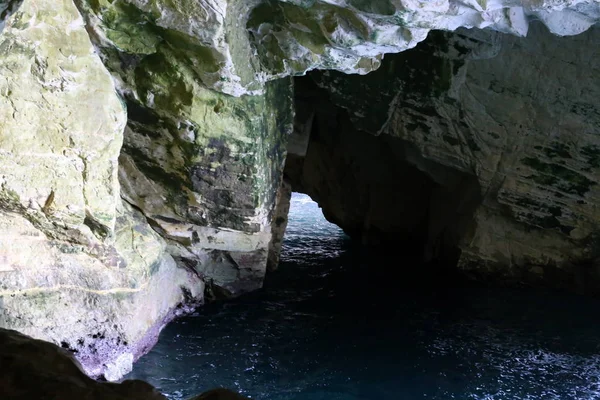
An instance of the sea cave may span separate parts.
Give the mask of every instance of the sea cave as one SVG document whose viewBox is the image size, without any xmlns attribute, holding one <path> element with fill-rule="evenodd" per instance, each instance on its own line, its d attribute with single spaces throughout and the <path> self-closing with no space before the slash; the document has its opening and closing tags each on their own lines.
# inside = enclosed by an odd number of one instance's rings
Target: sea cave
<svg viewBox="0 0 600 400">
<path fill-rule="evenodd" d="M 600 399 L 598 375 L 600 321 L 594 311 L 600 300 L 600 59 L 596 45 L 600 7 L 595 1 L 241 0 L 0 0 L 0 367 L 0 399 L 197 400 Z"/>
</svg>

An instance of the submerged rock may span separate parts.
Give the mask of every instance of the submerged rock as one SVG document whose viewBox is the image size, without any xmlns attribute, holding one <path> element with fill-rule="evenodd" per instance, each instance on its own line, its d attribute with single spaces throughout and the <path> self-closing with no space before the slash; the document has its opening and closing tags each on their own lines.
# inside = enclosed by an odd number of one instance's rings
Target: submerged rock
<svg viewBox="0 0 600 400">
<path fill-rule="evenodd" d="M 62 400 L 165 400 L 167 399 L 148 383 L 138 380 L 127 380 L 119 384 L 95 381 L 87 376 L 70 352 L 50 343 L 33 339 L 17 332 L 0 328 L 0 363 L 3 371 L 0 377 L 0 398 L 7 400 L 29 400 L 33 399 Z M 246 398 L 234 392 L 223 389 L 216 389 L 197 396 L 190 400 L 242 400 Z"/>
</svg>

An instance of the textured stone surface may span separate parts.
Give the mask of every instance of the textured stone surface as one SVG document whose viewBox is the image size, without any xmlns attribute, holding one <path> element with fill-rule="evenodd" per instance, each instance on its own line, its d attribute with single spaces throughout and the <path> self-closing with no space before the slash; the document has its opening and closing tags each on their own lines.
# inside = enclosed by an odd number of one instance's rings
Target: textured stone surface
<svg viewBox="0 0 600 400">
<path fill-rule="evenodd" d="M 281 179 L 287 136 L 291 130 L 293 114 L 291 80 L 268 83 L 264 95 L 235 98 L 210 91 L 191 77 L 177 74 L 178 67 L 175 63 L 162 78 L 143 69 L 137 71 L 145 77 L 130 86 L 142 98 L 153 99 L 142 104 L 128 97 L 129 120 L 120 162 L 120 176 L 123 197 L 142 211 L 154 227 L 169 243 L 168 251 L 183 265 L 194 269 L 223 296 L 235 295 L 261 287 L 266 270 L 267 250 L 271 235 L 270 220 L 275 200 L 275 193 Z M 171 85 L 179 79 L 185 92 L 172 92 Z M 189 103 L 178 103 L 183 95 Z M 182 104 L 174 108 L 166 108 L 176 104 Z"/>
<path fill-rule="evenodd" d="M 119 194 L 117 159 L 120 151 L 126 118 L 125 109 L 116 93 L 111 77 L 94 51 L 81 17 L 73 3 L 66 1 L 27 1 L 10 18 L 0 38 L 0 205 L 0 326 L 12 328 L 39 338 L 52 341 L 74 351 L 88 374 L 116 379 L 131 368 L 132 361 L 145 352 L 156 338 L 161 327 L 178 312 L 177 306 L 200 303 L 203 298 L 203 283 L 195 274 L 178 267 L 170 256 L 165 254 L 165 243 L 149 226 L 141 214 L 122 203 Z"/>
<path fill-rule="evenodd" d="M 14 329 L 34 337 L 54 342 L 74 352 L 88 374 L 94 376 L 104 375 L 108 380 L 113 380 L 130 371 L 133 361 L 150 349 L 163 326 L 176 315 L 186 311 L 186 307 L 199 304 L 203 297 L 203 283 L 196 275 L 177 266 L 171 257 L 164 254 L 164 245 L 138 212 L 122 209 L 118 218 L 115 245 L 110 248 L 110 257 L 104 258 L 89 253 L 89 248 L 62 241 L 48 239 L 26 219 L 17 214 L 0 212 L 0 326 Z M 119 265 L 111 263 L 112 257 L 118 257 Z"/>
<path fill-rule="evenodd" d="M 0 39 L 0 197 L 10 209 L 22 209 L 30 221 L 51 235 L 64 235 L 56 228 L 80 230 L 79 235 L 93 241 L 93 235 L 104 237 L 113 233 L 119 196 L 117 163 L 126 117 L 125 110 L 115 93 L 110 76 L 94 51 L 77 10 L 70 1 L 54 2 L 26 2 L 10 20 Z M 70 238 L 76 234 L 64 233 Z M 59 25 L 63 29 L 51 29 Z"/>
<path fill-rule="evenodd" d="M 286 0 L 280 1 L 266 1 L 252 11 L 248 24 L 262 64 L 273 75 L 283 75 L 305 71 L 316 68 L 337 70 L 349 73 L 365 73 L 376 69 L 380 64 L 382 54 L 400 52 L 411 48 L 426 38 L 430 30 L 454 30 L 460 27 L 473 28 L 486 28 L 519 36 L 527 34 L 530 19 L 538 19 L 544 22 L 552 32 L 558 35 L 573 35 L 583 32 L 598 21 L 600 8 L 597 2 L 561 1 L 458 1 L 446 0 L 426 1 L 412 0 L 394 1 L 342 0 L 328 1 Z"/>
<path fill-rule="evenodd" d="M 437 33 L 415 49 L 389 58 L 380 70 L 361 78 L 332 73 L 315 74 L 312 79 L 328 93 L 315 95 L 334 105 L 333 111 L 325 111 L 312 134 L 307 156 L 303 160 L 302 176 L 294 178 L 324 207 L 325 214 L 346 229 L 373 237 L 374 233 L 406 233 L 426 245 L 424 252 L 430 257 L 453 255 L 451 248 L 457 246 L 458 267 L 476 276 L 531 282 L 548 281 L 554 286 L 594 290 L 598 287 L 598 174 L 597 151 L 600 145 L 597 82 L 598 56 L 594 46 L 600 31 L 594 28 L 581 35 L 569 38 L 554 38 L 540 23 L 532 26 L 526 40 L 492 32 L 463 30 L 453 34 Z M 421 195 L 422 222 L 411 223 L 418 214 L 404 216 L 390 203 L 411 207 L 405 202 Z M 379 167 L 377 159 L 391 167 L 391 159 L 418 170 L 405 176 Z M 347 191 L 367 186 L 353 200 Z M 334 123 L 325 116 L 343 114 Z M 324 184 L 316 179 L 330 173 Z M 381 168 L 377 175 L 363 171 Z M 368 137 L 355 131 L 367 132 L 378 137 Z M 367 152 L 380 154 L 361 158 Z M 290 157 L 288 166 L 293 165 L 294 157 Z"/>
<path fill-rule="evenodd" d="M 273 214 L 294 113 L 292 80 L 273 80 L 319 68 L 362 74 L 379 68 L 384 53 L 404 51 L 429 38 L 415 50 L 387 58 L 383 68 L 363 78 L 324 73 L 313 77 L 322 90 L 310 86 L 298 96 L 296 134 L 292 136 L 289 163 L 295 184 L 321 202 L 327 216 L 367 243 L 403 242 L 430 258 L 454 259 L 464 271 L 530 282 L 541 278 L 581 286 L 598 278 L 598 172 L 597 46 L 598 1 L 514 1 L 204 0 L 0 0 L 0 324 L 64 345 L 75 352 L 88 373 L 116 379 L 152 343 L 163 323 L 188 306 L 201 303 L 206 282 L 208 297 L 228 297 L 259 288 L 265 275 L 269 244 L 276 250 L 281 233 L 271 242 Z M 556 39 L 540 24 L 529 26 L 529 19 L 539 19 L 554 35 L 582 35 Z M 445 34 L 430 29 L 456 30 L 460 27 L 490 28 Z"/>
<path fill-rule="evenodd" d="M 3 368 L 3 372 L 0 377 L 0 395 L 3 399 L 18 400 L 44 399 L 53 400 L 165 400 L 167 399 L 150 385 L 140 380 L 128 380 L 118 384 L 97 382 L 85 375 L 78 363 L 69 352 L 50 343 L 30 338 L 17 332 L 0 328 L 0 364 Z M 247 398 L 226 389 L 215 389 L 197 396 L 190 400 L 243 400 Z"/>
<path fill-rule="evenodd" d="M 107 67 L 115 78 L 119 92 L 127 104 L 129 118 L 120 163 L 120 176 L 123 197 L 142 211 L 154 227 L 168 242 L 168 250 L 182 266 L 193 269 L 208 283 L 211 294 L 217 297 L 237 295 L 261 287 L 266 270 L 267 250 L 270 239 L 270 218 L 281 177 L 288 134 L 292 131 L 293 112 L 291 79 L 257 85 L 260 90 L 241 90 L 239 79 L 232 76 L 233 72 L 252 75 L 250 54 L 243 55 L 245 64 L 232 67 L 231 55 L 248 44 L 239 18 L 229 21 L 228 13 L 237 7 L 246 8 L 252 4 L 179 2 L 94 2 L 77 0 L 76 4 L 85 16 L 91 36 Z M 256 95 L 235 97 L 219 93 L 213 89 L 236 95 L 251 93 Z M 222 36 L 229 32 L 228 41 Z"/>
<path fill-rule="evenodd" d="M 156 62 L 163 54 L 182 63 L 206 86 L 235 96 L 262 91 L 264 82 L 279 77 L 302 73 L 317 68 L 364 74 L 380 66 L 382 54 L 407 50 L 426 38 L 431 29 L 454 30 L 460 27 L 487 28 L 520 36 L 526 36 L 530 19 L 541 19 L 556 35 L 574 35 L 586 30 L 600 18 L 600 8 L 597 2 L 567 1 L 456 1 L 444 0 L 428 1 L 406 0 L 401 1 L 329 0 L 211 0 L 207 1 L 125 0 L 75 0 L 85 15 L 96 42 L 102 48 L 128 54 L 127 62 Z"/>
</svg>

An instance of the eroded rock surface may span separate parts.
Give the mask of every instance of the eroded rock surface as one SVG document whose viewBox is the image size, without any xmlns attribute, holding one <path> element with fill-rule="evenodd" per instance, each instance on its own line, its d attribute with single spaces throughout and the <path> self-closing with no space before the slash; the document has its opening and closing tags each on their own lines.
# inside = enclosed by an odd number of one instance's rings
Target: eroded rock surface
<svg viewBox="0 0 600 400">
<path fill-rule="evenodd" d="M 288 172 L 294 183 L 317 199 L 328 217 L 349 231 L 373 240 L 385 240 L 400 243 L 409 239 L 425 245 L 421 250 L 429 258 L 455 258 L 460 268 L 475 276 L 530 283 L 544 281 L 556 286 L 595 291 L 598 286 L 598 205 L 599 197 L 597 151 L 600 147 L 597 79 L 598 59 L 594 45 L 600 32 L 595 28 L 572 38 L 555 38 L 540 24 L 532 25 L 527 39 L 492 32 L 464 30 L 452 34 L 438 32 L 415 49 L 387 58 L 381 69 L 360 79 L 326 71 L 312 76 L 325 93 L 307 84 L 300 102 L 316 104 L 316 121 L 305 158 L 288 158 Z"/>
<path fill-rule="evenodd" d="M 597 275 L 598 138 L 596 24 L 600 16 L 598 1 L 452 1 L 66 0 L 0 0 L 0 324 L 63 345 L 75 353 L 88 373 L 115 379 L 152 343 L 164 323 L 178 313 L 204 300 L 204 288 L 210 298 L 235 296 L 261 287 L 271 247 L 271 265 L 276 264 L 287 191 L 277 200 L 287 148 L 295 186 L 312 194 L 324 207 L 327 216 L 366 242 L 403 241 L 432 258 L 454 259 L 472 274 L 497 274 L 524 281 L 555 278 L 567 283 L 593 281 Z M 413 51 L 387 58 L 383 68 L 363 78 L 324 73 L 314 78 L 318 87 L 300 93 L 294 106 L 291 75 L 301 75 L 314 68 L 364 74 L 380 67 L 384 53 L 407 51 L 429 36 L 429 40 Z M 455 30 L 461 27 L 490 29 L 461 31 L 455 34 L 429 33 L 433 29 Z M 529 19 L 540 19 L 550 32 L 540 24 L 529 26 Z"/>
<path fill-rule="evenodd" d="M 205 52 L 173 30 L 160 31 L 183 47 L 178 50 L 160 40 L 152 52 L 137 46 L 115 46 L 113 41 L 125 40 L 117 26 L 144 30 L 131 12 L 133 6 L 122 2 L 78 3 L 59 1 L 25 1 L 20 8 L 13 2 L 1 12 L 7 24 L 0 37 L 0 145 L 0 289 L 0 324 L 64 346 L 75 353 L 88 374 L 114 380 L 129 370 L 133 361 L 151 346 L 162 326 L 177 314 L 203 302 L 206 282 L 209 297 L 228 297 L 260 288 L 265 274 L 270 236 L 270 219 L 283 168 L 287 136 L 292 126 L 292 88 L 290 79 L 265 84 L 257 96 L 232 97 L 207 88 L 198 71 L 208 71 Z M 95 11 L 102 12 L 102 30 L 93 20 Z M 149 39 L 133 31 L 131 40 Z M 108 23 L 115 29 L 105 32 Z M 86 13 L 83 19 L 77 6 Z"/>
<path fill-rule="evenodd" d="M 178 97 L 170 88 L 169 83 L 176 82 L 179 76 L 168 74 L 161 80 L 150 74 L 144 82 L 154 84 L 150 89 L 138 88 L 138 93 L 153 95 L 153 103 L 140 105 L 133 100 L 129 102 L 130 117 L 120 162 L 120 174 L 123 198 L 141 210 L 153 226 L 168 242 L 168 250 L 178 262 L 196 271 L 212 287 L 214 296 L 232 296 L 260 288 L 266 272 L 267 252 L 271 235 L 270 226 L 276 191 L 282 175 L 287 137 L 292 128 L 292 90 L 290 81 L 268 83 L 265 95 L 234 98 L 211 91 L 194 81 L 192 77 L 180 76 L 190 102 L 173 108 L 160 108 L 156 104 L 175 105 Z"/>
<path fill-rule="evenodd" d="M 262 93 L 266 81 L 292 74 L 302 74 L 313 69 L 334 69 L 345 72 L 365 74 L 380 67 L 382 54 L 400 52 L 411 48 L 425 39 L 431 29 L 454 30 L 460 27 L 473 28 L 486 28 L 525 37 L 531 19 L 542 20 L 555 35 L 576 35 L 588 29 L 600 19 L 600 7 L 596 1 L 474 1 L 439 0 L 435 1 L 303 0 L 212 0 L 208 1 L 74 0 L 86 19 L 88 29 L 95 43 L 107 52 L 127 54 L 122 63 L 154 63 L 163 56 L 182 62 L 198 81 L 212 89 L 235 96 Z M 19 0 L 3 0 L 0 4 L 0 22 L 21 4 Z"/>
<path fill-rule="evenodd" d="M 460 27 L 486 28 L 521 36 L 527 35 L 530 19 L 542 20 L 555 35 L 576 35 L 586 30 L 600 19 L 600 5 L 593 1 L 475 1 L 436 0 L 432 1 L 405 0 L 401 1 L 337 0 L 211 0 L 207 1 L 75 0 L 85 17 L 99 47 L 129 54 L 127 62 L 154 62 L 166 53 L 170 59 L 178 59 L 207 87 L 235 96 L 262 91 L 265 82 L 276 78 L 305 72 L 317 68 L 364 74 L 378 68 L 383 54 L 405 51 L 426 38 L 429 31 L 434 29 L 454 30 Z"/>
<path fill-rule="evenodd" d="M 26 2 L 12 15 L 0 38 L 0 246 L 0 326 L 13 328 L 38 338 L 52 341 L 76 353 L 87 373 L 115 379 L 131 369 L 132 362 L 151 346 L 162 326 L 178 312 L 177 307 L 199 304 L 203 299 L 203 283 L 196 274 L 181 268 L 165 252 L 166 244 L 149 226 L 142 214 L 121 201 L 118 179 L 118 161 L 126 120 L 126 111 L 116 92 L 110 75 L 94 51 L 80 15 L 72 2 L 65 0 L 57 2 Z"/>
</svg>

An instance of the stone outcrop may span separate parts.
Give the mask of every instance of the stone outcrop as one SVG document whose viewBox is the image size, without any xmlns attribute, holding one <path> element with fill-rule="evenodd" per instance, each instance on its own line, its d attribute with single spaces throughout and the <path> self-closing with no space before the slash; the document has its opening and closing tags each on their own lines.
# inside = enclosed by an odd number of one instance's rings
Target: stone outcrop
<svg viewBox="0 0 600 400">
<path fill-rule="evenodd" d="M 53 400 L 79 400 L 83 399 L 96 400 L 165 400 L 168 399 L 147 383 L 139 380 L 127 380 L 119 384 L 99 382 L 88 377 L 74 358 L 71 353 L 50 343 L 30 338 L 15 331 L 0 329 L 0 364 L 3 368 L 3 372 L 0 377 L 0 395 L 3 399 L 18 400 L 44 399 Z M 243 400 L 247 398 L 226 389 L 215 389 L 197 396 L 189 400 Z"/>
<path fill-rule="evenodd" d="M 577 0 L 517 1 L 438 0 L 434 1 L 408 0 L 397 1 L 383 0 L 210 0 L 206 1 L 124 0 L 74 0 L 85 16 L 89 30 L 99 46 L 131 55 L 137 62 L 141 59 L 154 60 L 157 54 L 168 53 L 170 57 L 186 59 L 186 64 L 206 87 L 235 96 L 260 93 L 266 81 L 292 74 L 302 74 L 313 69 L 335 69 L 343 72 L 365 74 L 379 67 L 383 54 L 406 51 L 425 39 L 430 30 L 454 30 L 460 27 L 488 29 L 525 37 L 531 19 L 541 20 L 556 35 L 576 35 L 594 25 L 600 17 L 598 2 Z M 0 5 L 0 21 L 6 18 L 23 0 L 1 0 Z"/>
<path fill-rule="evenodd" d="M 268 83 L 265 95 L 239 98 L 227 97 L 197 85 L 190 76 L 185 84 L 190 89 L 189 96 L 191 103 L 174 110 L 155 109 L 155 105 L 141 105 L 132 100 L 128 103 L 130 112 L 120 163 L 120 174 L 122 198 L 142 211 L 152 226 L 168 243 L 167 251 L 181 264 L 194 271 L 210 285 L 211 295 L 229 297 L 260 288 L 266 271 L 267 250 L 271 236 L 270 228 L 271 214 L 284 163 L 286 137 L 292 127 L 291 81 Z M 157 82 L 157 86 L 142 94 L 152 93 L 154 103 L 174 104 L 178 97 L 167 86 L 177 78 L 170 76 L 159 78 L 150 74 L 144 82 Z M 158 84 L 167 85 L 161 89 Z M 158 98 L 162 92 L 165 98 Z"/>
<path fill-rule="evenodd" d="M 264 83 L 275 78 L 304 73 L 315 68 L 334 69 L 349 73 L 367 73 L 378 68 L 383 54 L 400 52 L 411 48 L 424 39 L 431 29 L 454 30 L 460 27 L 492 29 L 525 37 L 531 18 L 542 20 L 556 35 L 573 35 L 585 31 L 600 18 L 598 3 L 575 1 L 466 1 L 444 0 L 429 1 L 407 0 L 400 1 L 336 0 L 212 0 L 206 1 L 76 0 L 100 46 L 136 55 L 136 59 L 156 60 L 155 56 L 166 52 L 171 57 L 185 59 L 188 67 L 204 85 L 219 91 L 237 96 L 262 91 Z"/>
<path fill-rule="evenodd" d="M 234 296 L 260 288 L 269 263 L 275 267 L 284 229 L 290 188 L 283 183 L 283 168 L 288 148 L 288 173 L 294 189 L 309 192 L 324 207 L 327 216 L 366 243 L 401 241 L 432 258 L 453 259 L 465 270 L 482 275 L 497 274 L 519 279 L 554 276 L 567 282 L 595 279 L 597 251 L 597 122 L 594 41 L 600 5 L 590 1 L 463 1 L 85 0 L 0 0 L 0 324 L 64 346 L 74 352 L 88 374 L 117 379 L 152 343 L 168 319 L 208 299 Z M 366 77 L 321 74 L 297 82 L 296 104 L 292 76 L 323 68 L 362 75 L 380 68 Z M 558 39 L 528 20 L 540 19 L 553 35 L 581 35 Z M 431 29 L 455 30 L 460 27 L 489 29 L 446 34 Z M 383 53 L 406 51 L 398 56 L 386 56 L 382 66 Z"/>
<path fill-rule="evenodd" d="M 206 66 L 194 67 L 194 56 L 206 56 L 190 43 L 177 51 L 164 43 L 149 54 L 139 47 L 116 46 L 107 37 L 123 39 L 118 32 L 103 32 L 110 20 L 131 29 L 139 27 L 124 2 L 90 4 L 63 0 L 11 3 L 2 9 L 3 29 L 0 39 L 0 222 L 0 326 L 13 328 L 38 338 L 52 341 L 74 352 L 88 374 L 115 380 L 131 369 L 132 362 L 151 347 L 163 325 L 175 316 L 203 302 L 205 292 L 210 298 L 229 297 L 260 288 L 265 274 L 271 232 L 270 219 L 284 163 L 286 137 L 292 129 L 292 88 L 290 79 L 264 84 L 259 95 L 236 98 L 208 89 L 200 76 Z M 94 11 L 105 11 L 101 26 L 94 25 Z"/>
<path fill-rule="evenodd" d="M 280 255 L 282 249 L 283 241 L 288 221 L 288 216 L 290 209 L 292 192 L 292 188 L 290 183 L 283 179 L 280 188 L 278 189 L 274 211 L 272 216 L 271 235 L 271 239 L 269 245 L 269 250 L 267 263 L 267 267 L 271 270 L 276 269 L 279 263 Z"/>
<path fill-rule="evenodd" d="M 598 242 L 599 214 L 598 160 L 600 116 L 595 100 L 598 95 L 596 50 L 590 50 L 600 34 L 595 28 L 572 38 L 555 38 L 540 24 L 531 25 L 527 39 L 492 32 L 464 30 L 453 33 L 437 32 L 415 49 L 387 58 L 379 70 L 361 78 L 327 72 L 317 73 L 297 85 L 297 101 L 316 112 L 306 157 L 289 156 L 286 170 L 294 188 L 309 193 L 324 209 L 325 215 L 352 234 L 368 242 L 407 243 L 430 259 L 451 260 L 472 276 L 572 288 L 594 293 L 600 281 Z"/>
<path fill-rule="evenodd" d="M 35 337 L 53 341 L 76 353 L 88 374 L 117 378 L 130 369 L 133 360 L 150 347 L 162 326 L 177 312 L 176 308 L 184 303 L 197 304 L 203 300 L 203 282 L 194 274 L 179 268 L 164 251 L 165 243 L 149 226 L 141 214 L 122 202 L 119 195 L 118 162 L 126 119 L 126 111 L 115 91 L 111 77 L 92 47 L 81 16 L 70 1 L 26 2 L 10 19 L 0 38 L 0 165 L 0 326 L 10 327 Z"/>
</svg>

